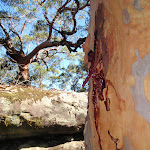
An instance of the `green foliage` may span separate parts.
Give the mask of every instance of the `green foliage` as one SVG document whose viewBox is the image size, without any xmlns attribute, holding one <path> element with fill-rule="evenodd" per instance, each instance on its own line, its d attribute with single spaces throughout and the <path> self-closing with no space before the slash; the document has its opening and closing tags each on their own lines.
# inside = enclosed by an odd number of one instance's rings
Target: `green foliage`
<svg viewBox="0 0 150 150">
<path fill-rule="evenodd" d="M 47 31 L 48 26 L 46 22 L 43 20 L 37 20 L 36 24 L 34 26 L 36 32 L 45 31 Z"/>
<path fill-rule="evenodd" d="M 51 89 L 54 88 L 59 88 L 63 90 L 70 90 L 80 92 L 87 91 L 88 87 L 87 86 L 83 89 L 82 90 L 82 85 L 83 81 L 87 75 L 87 71 L 85 69 L 84 62 L 83 60 L 84 56 L 83 52 L 73 53 L 68 53 L 68 51 L 66 51 L 66 53 L 59 51 L 60 53 L 56 53 L 53 57 L 49 58 L 48 58 L 44 61 L 48 62 L 48 71 L 47 69 L 43 62 L 35 63 L 34 63 L 29 67 L 32 67 L 32 71 L 30 72 L 32 84 L 33 85 L 38 87 Z M 45 54 L 40 54 L 43 55 Z"/>
<path fill-rule="evenodd" d="M 8 12 L 6 11 L 0 11 L 0 18 L 4 18 L 2 19 L 8 18 Z"/>
<path fill-rule="evenodd" d="M 53 85 L 55 83 L 56 85 L 56 82 L 59 83 L 60 90 L 61 89 L 67 90 L 70 89 L 73 91 L 80 92 L 87 91 L 87 87 L 86 86 L 83 90 L 82 88 L 82 84 L 84 80 L 87 75 L 87 72 L 84 65 L 83 57 L 84 57 L 82 52 L 77 52 L 79 53 L 72 54 L 68 57 L 69 65 L 68 63 L 67 67 L 62 67 L 60 72 L 61 72 L 60 74 L 54 77 L 54 76 L 50 79 L 53 81 Z M 74 60 L 78 60 L 79 61 L 75 61 L 78 63 L 74 63 Z M 70 61 L 69 59 L 70 57 Z"/>
<path fill-rule="evenodd" d="M 4 83 L 9 84 L 16 80 L 15 78 L 17 74 L 17 69 L 18 71 L 17 66 L 18 65 L 10 61 L 10 59 L 4 55 L 1 59 L 0 57 L 0 84 Z"/>
</svg>

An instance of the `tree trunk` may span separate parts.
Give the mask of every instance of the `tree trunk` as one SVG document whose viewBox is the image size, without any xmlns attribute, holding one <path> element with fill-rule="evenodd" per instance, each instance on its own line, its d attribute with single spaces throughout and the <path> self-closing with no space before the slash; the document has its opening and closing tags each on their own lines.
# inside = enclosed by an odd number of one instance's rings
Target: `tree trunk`
<svg viewBox="0 0 150 150">
<path fill-rule="evenodd" d="M 141 1 L 139 0 L 126 0 L 122 1 L 118 0 L 91 0 L 91 18 L 89 30 L 89 34 L 83 47 L 85 52 L 85 63 L 90 69 L 89 78 L 90 78 L 89 101 L 89 105 L 85 128 L 85 144 L 87 150 L 150 150 L 150 74 L 150 2 L 146 0 Z M 94 59 L 90 59 L 91 55 L 89 53 L 90 49 L 94 55 Z"/>
<path fill-rule="evenodd" d="M 18 64 L 19 66 L 19 72 L 17 76 L 17 81 L 19 81 L 19 84 L 23 85 L 30 86 L 30 81 L 29 70 L 28 66 L 29 64 L 26 65 Z"/>
<path fill-rule="evenodd" d="M 17 51 L 13 45 L 11 38 L 10 39 L 9 34 L 6 30 L 4 26 L 0 23 L 0 25 L 6 35 L 7 38 L 0 41 L 0 45 L 1 44 L 4 46 L 6 50 L 6 54 L 10 57 L 13 62 L 18 64 L 19 69 L 19 73 L 18 73 L 15 81 L 12 82 L 15 84 L 19 82 L 20 85 L 20 80 L 22 85 L 30 85 L 29 78 L 29 71 L 28 66 L 30 62 L 31 57 L 31 53 L 28 59 L 27 60 L 25 54 L 22 49 L 19 51 Z M 32 58 L 34 56 L 33 54 Z M 22 45 L 21 46 L 22 48 Z"/>
<path fill-rule="evenodd" d="M 15 52 L 12 52 L 8 50 L 7 52 L 7 56 L 8 54 L 16 64 L 17 62 L 19 69 L 19 73 L 17 74 L 16 81 L 14 81 L 14 84 L 18 83 L 22 85 L 26 85 L 29 86 L 30 84 L 29 68 L 28 67 L 31 61 L 29 60 L 31 59 L 26 59 L 26 57 L 23 51 L 19 52 L 15 50 L 13 51 Z"/>
</svg>

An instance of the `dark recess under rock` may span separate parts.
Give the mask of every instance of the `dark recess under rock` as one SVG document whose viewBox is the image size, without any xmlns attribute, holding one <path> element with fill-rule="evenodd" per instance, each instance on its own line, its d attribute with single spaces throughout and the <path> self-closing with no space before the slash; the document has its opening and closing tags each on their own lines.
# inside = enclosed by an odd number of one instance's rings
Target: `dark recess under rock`
<svg viewBox="0 0 150 150">
<path fill-rule="evenodd" d="M 5 140 L 1 140 L 0 143 L 0 150 L 18 150 L 22 148 L 37 147 L 42 147 L 46 148 L 53 147 L 58 145 L 63 144 L 67 142 L 76 141 L 82 141 L 84 140 L 83 133 L 77 133 L 75 134 L 63 134 L 55 135 L 57 134 L 53 135 L 43 135 L 30 137 L 20 138 Z"/>
</svg>

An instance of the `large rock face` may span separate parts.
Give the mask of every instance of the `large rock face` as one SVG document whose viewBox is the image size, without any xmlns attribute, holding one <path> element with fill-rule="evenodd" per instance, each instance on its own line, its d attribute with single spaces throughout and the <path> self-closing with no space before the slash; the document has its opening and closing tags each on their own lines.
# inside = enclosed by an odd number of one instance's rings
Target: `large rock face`
<svg viewBox="0 0 150 150">
<path fill-rule="evenodd" d="M 16 87 L 10 86 L 12 87 L 1 87 L 0 94 L 0 139 L 17 138 L 19 137 L 32 136 L 43 134 L 70 134 L 80 132 L 82 132 L 84 127 L 86 114 L 87 114 L 87 93 L 81 93 L 69 92 L 54 90 L 47 91 L 34 88 L 26 88 Z"/>
<path fill-rule="evenodd" d="M 92 50 L 96 57 L 93 65 L 97 70 L 90 82 L 89 105 L 88 115 L 86 123 L 85 138 L 86 148 L 89 150 L 115 150 L 119 149 L 124 150 L 146 150 L 150 149 L 150 89 L 150 40 L 150 2 L 146 0 L 122 0 L 124 1 L 116 0 L 91 0 L 91 19 L 89 31 L 89 35 L 84 46 L 85 56 L 85 62 L 86 66 L 92 66 L 91 62 L 89 62 L 88 55 L 89 51 Z M 103 70 L 104 76 L 101 80 L 105 81 L 105 87 L 103 91 L 104 101 L 100 101 L 99 84 L 98 86 L 99 81 L 94 79 L 99 72 Z M 97 102 L 96 104 L 93 88 L 96 87 Z M 106 101 L 110 99 L 110 105 L 108 101 Z"/>
</svg>

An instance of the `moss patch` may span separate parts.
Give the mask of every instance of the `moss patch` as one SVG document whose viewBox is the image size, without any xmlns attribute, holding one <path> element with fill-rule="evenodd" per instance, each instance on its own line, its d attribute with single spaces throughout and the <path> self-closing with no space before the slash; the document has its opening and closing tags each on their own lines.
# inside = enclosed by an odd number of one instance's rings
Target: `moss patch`
<svg viewBox="0 0 150 150">
<path fill-rule="evenodd" d="M 55 95 L 59 95 L 59 92 L 57 91 L 48 90 L 44 90 L 37 88 L 27 87 L 11 86 L 12 87 L 8 90 L 6 89 L 2 91 L 0 91 L 0 97 L 3 97 L 12 102 L 19 101 L 21 102 L 22 101 L 27 99 L 31 99 L 35 101 L 40 100 L 45 96 L 50 97 L 54 96 Z"/>
</svg>

